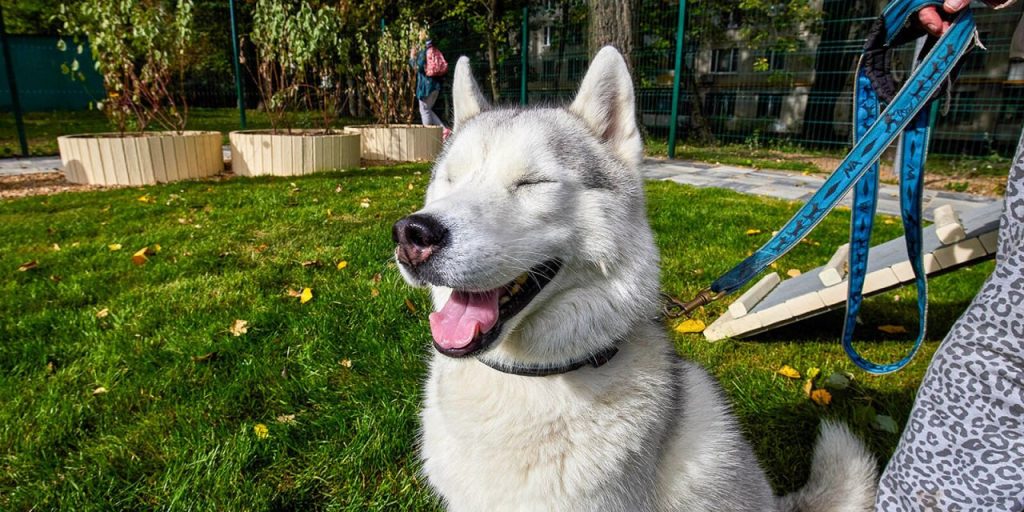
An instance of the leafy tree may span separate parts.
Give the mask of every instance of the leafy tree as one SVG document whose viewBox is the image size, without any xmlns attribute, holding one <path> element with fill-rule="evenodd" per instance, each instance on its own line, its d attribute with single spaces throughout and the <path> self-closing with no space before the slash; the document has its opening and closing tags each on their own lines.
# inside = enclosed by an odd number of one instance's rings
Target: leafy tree
<svg viewBox="0 0 1024 512">
<path fill-rule="evenodd" d="M 58 34 L 61 26 L 60 21 L 53 16 L 57 12 L 63 0 L 7 0 L 1 2 L 4 12 L 5 28 L 9 34 L 24 34 L 53 35 Z"/>
<path fill-rule="evenodd" d="M 62 35 L 72 38 L 72 45 L 62 38 L 58 46 L 61 50 L 71 52 L 71 60 L 61 68 L 74 79 L 83 79 L 76 55 L 82 53 L 81 37 L 88 37 L 96 69 L 103 78 L 108 97 L 91 105 L 102 111 L 118 131 L 123 133 L 131 126 L 142 132 L 155 123 L 169 130 L 184 131 L 187 122 L 188 105 L 183 88 L 183 76 L 194 61 L 193 2 L 189 0 L 80 0 L 72 4 L 61 4 L 58 14 Z"/>
</svg>

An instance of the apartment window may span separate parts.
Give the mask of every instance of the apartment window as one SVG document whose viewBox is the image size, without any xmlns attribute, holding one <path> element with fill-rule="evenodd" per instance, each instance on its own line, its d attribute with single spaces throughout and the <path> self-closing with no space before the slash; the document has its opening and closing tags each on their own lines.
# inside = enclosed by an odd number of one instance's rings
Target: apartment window
<svg viewBox="0 0 1024 512">
<path fill-rule="evenodd" d="M 721 93 L 711 93 L 706 96 L 705 105 L 705 114 L 710 117 L 719 118 L 729 118 L 734 116 L 736 100 L 736 93 L 732 92 L 725 92 Z"/>
<path fill-rule="evenodd" d="M 549 80 L 555 78 L 555 61 L 551 60 L 547 60 L 543 62 L 543 74 L 542 79 Z"/>
<path fill-rule="evenodd" d="M 783 70 L 785 67 L 786 57 L 785 52 L 774 50 L 768 52 L 766 56 L 769 66 L 769 70 Z"/>
<path fill-rule="evenodd" d="M 713 50 L 711 71 L 714 73 L 735 73 L 738 68 L 739 53 L 737 48 L 731 48 L 729 49 L 717 49 Z"/>
<path fill-rule="evenodd" d="M 781 116 L 782 108 L 782 104 L 785 97 L 781 94 L 773 94 L 762 94 L 758 95 L 757 112 L 757 117 L 761 119 L 776 119 Z"/>
<path fill-rule="evenodd" d="M 549 25 L 544 27 L 543 46 L 548 47 L 551 45 L 552 35 L 552 27 Z"/>
<path fill-rule="evenodd" d="M 574 57 L 569 59 L 568 64 L 568 79 L 571 81 L 577 81 L 582 78 L 586 69 L 587 63 L 586 58 Z"/>
</svg>

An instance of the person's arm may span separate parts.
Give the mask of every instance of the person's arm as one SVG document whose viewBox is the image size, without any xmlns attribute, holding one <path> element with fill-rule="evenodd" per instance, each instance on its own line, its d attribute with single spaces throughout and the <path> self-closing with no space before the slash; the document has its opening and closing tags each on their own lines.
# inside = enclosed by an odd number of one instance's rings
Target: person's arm
<svg viewBox="0 0 1024 512">
<path fill-rule="evenodd" d="M 939 36 L 949 28 L 950 22 L 943 19 L 937 7 L 929 6 L 921 9 L 918 14 L 918 18 L 921 25 L 931 34 L 935 36 Z M 970 5 L 971 0 L 945 0 L 944 5 L 941 7 L 945 14 L 953 14 L 962 10 Z M 984 0 L 986 4 L 996 9 L 1004 8 L 1014 3 L 1017 0 Z"/>
</svg>

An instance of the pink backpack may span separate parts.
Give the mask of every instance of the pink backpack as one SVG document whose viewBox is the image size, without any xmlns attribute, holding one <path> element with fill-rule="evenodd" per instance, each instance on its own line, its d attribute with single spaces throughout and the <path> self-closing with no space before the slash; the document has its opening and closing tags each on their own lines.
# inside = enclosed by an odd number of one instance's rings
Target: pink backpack
<svg viewBox="0 0 1024 512">
<path fill-rule="evenodd" d="M 426 55 L 425 74 L 430 77 L 438 77 L 446 74 L 448 69 L 448 65 L 441 51 L 432 46 L 427 49 Z"/>
</svg>

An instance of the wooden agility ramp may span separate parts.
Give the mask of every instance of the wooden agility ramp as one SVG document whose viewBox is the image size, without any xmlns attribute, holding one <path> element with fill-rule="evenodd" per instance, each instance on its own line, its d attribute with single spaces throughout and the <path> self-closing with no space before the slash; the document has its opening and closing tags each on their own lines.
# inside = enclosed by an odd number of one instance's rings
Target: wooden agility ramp
<svg viewBox="0 0 1024 512">
<path fill-rule="evenodd" d="M 710 341 L 748 336 L 786 325 L 845 306 L 848 288 L 847 275 L 848 245 L 839 248 L 827 264 L 823 266 L 784 281 L 774 272 L 765 276 L 731 304 L 727 312 L 704 330 L 705 337 Z M 1003 209 L 1003 201 L 995 202 L 956 213 L 949 205 L 934 209 L 935 224 L 923 231 L 923 262 L 929 277 L 994 258 L 997 248 L 999 220 Z M 905 240 L 901 237 L 871 248 L 863 293 L 865 297 L 881 293 L 915 281 L 913 270 L 907 257 Z"/>
</svg>

